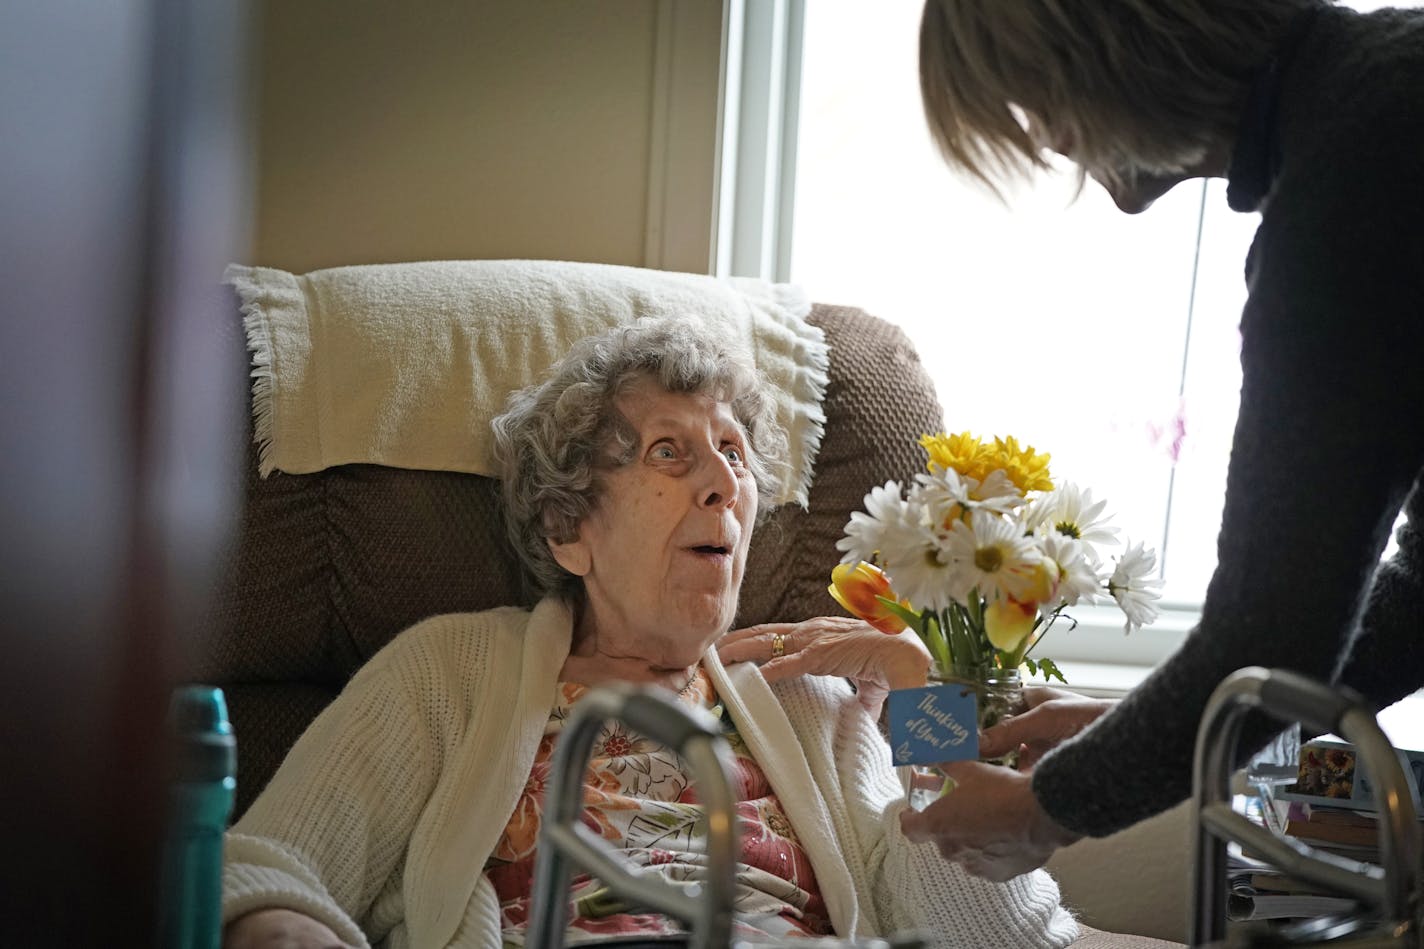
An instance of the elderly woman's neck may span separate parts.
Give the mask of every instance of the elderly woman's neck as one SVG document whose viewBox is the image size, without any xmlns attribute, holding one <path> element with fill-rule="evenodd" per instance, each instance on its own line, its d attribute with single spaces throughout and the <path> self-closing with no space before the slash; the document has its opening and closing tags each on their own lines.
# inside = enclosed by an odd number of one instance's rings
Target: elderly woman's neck
<svg viewBox="0 0 1424 949">
<path fill-rule="evenodd" d="M 643 685 L 659 685 L 676 692 L 683 690 L 695 676 L 697 664 L 666 667 L 644 658 L 616 655 L 596 651 L 586 654 L 571 653 L 560 671 L 560 680 L 590 686 L 614 683 L 629 683 Z"/>
<path fill-rule="evenodd" d="M 696 662 L 689 666 L 677 659 L 648 655 L 646 644 L 635 637 L 619 636 L 596 623 L 586 603 L 577 607 L 570 654 L 566 660 L 560 675 L 561 680 L 590 686 L 618 682 L 662 685 L 677 692 L 686 686 L 695 672 Z"/>
</svg>

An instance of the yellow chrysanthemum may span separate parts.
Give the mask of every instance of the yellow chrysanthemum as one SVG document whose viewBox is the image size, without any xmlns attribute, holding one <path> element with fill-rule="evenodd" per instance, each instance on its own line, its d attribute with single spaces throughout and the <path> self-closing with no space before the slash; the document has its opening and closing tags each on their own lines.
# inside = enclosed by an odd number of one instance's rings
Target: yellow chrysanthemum
<svg viewBox="0 0 1424 949">
<path fill-rule="evenodd" d="M 951 435 L 942 432 L 935 435 L 922 435 L 918 443 L 928 452 L 927 468 L 932 472 L 937 468 L 954 470 L 963 476 L 981 481 L 994 469 L 992 449 L 983 443 L 981 439 L 968 432 Z"/>
<path fill-rule="evenodd" d="M 994 439 L 994 448 L 986 453 L 990 454 L 989 470 L 1002 469 L 1006 475 L 1022 492 L 1035 491 L 1052 491 L 1053 486 L 1048 469 L 1051 455 L 1037 452 L 1030 446 L 1020 447 L 1013 435 Z"/>
</svg>

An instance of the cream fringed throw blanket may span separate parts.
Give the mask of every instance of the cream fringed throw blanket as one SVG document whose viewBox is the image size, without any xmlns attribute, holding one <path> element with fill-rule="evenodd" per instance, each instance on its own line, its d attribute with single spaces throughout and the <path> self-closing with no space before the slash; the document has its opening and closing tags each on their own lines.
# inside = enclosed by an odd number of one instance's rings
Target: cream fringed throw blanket
<svg viewBox="0 0 1424 949">
<path fill-rule="evenodd" d="M 804 321 L 810 305 L 796 288 L 759 280 L 715 278 L 608 265 L 538 261 L 445 261 L 333 268 L 300 276 L 270 268 L 230 265 L 224 277 L 238 292 L 254 366 L 253 409 L 261 472 L 307 473 L 350 462 L 492 475 L 490 419 L 502 411 L 509 392 L 539 380 L 574 340 L 644 316 L 684 316 L 706 320 L 725 338 L 741 341 L 773 388 L 779 419 L 789 434 L 791 475 L 779 501 L 805 502 L 822 428 L 828 354 L 822 332 Z"/>
</svg>

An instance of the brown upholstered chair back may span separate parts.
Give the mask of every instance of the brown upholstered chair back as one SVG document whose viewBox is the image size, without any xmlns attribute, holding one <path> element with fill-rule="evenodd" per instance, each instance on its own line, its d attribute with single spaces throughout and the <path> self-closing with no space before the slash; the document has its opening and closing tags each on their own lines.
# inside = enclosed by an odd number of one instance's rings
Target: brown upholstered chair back
<svg viewBox="0 0 1424 949">
<path fill-rule="evenodd" d="M 255 450 L 249 451 L 238 535 L 204 641 L 196 645 L 190 678 L 224 687 L 239 747 L 238 815 L 262 789 L 292 743 L 360 665 L 405 628 L 430 615 L 528 602 L 500 523 L 498 485 L 490 479 L 468 474 L 347 465 L 308 475 L 257 476 Z M 843 527 L 870 487 L 922 470 L 923 456 L 914 439 L 942 427 L 942 411 L 914 348 L 898 328 L 856 309 L 816 305 L 807 319 L 824 330 L 831 351 L 825 427 L 807 509 L 786 505 L 767 518 L 753 539 L 741 600 L 738 625 L 803 618 L 839 611 L 825 590 Z"/>
</svg>

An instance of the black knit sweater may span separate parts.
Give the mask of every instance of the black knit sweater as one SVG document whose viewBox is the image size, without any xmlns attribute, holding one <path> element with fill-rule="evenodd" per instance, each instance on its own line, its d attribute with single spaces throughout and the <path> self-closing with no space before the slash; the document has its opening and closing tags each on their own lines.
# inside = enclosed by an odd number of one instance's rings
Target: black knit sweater
<svg viewBox="0 0 1424 949">
<path fill-rule="evenodd" d="M 1033 790 L 1050 817 L 1077 833 L 1104 836 L 1172 806 L 1190 793 L 1194 736 L 1208 696 L 1227 674 L 1248 664 L 1293 669 L 1324 681 L 1349 685 L 1381 708 L 1424 685 L 1424 485 L 1424 466 L 1424 11 L 1386 10 L 1367 15 L 1326 6 L 1284 37 L 1279 52 L 1257 82 L 1236 144 L 1227 191 L 1233 209 L 1263 213 L 1246 265 L 1248 296 L 1241 323 L 1243 381 L 1218 549 L 1218 566 L 1207 590 L 1200 623 L 1183 645 L 1110 713 L 1040 762 L 1033 775 Z M 1399 532 L 1399 554 L 1383 565 L 1378 562 L 1402 505 L 1411 519 Z"/>
</svg>

